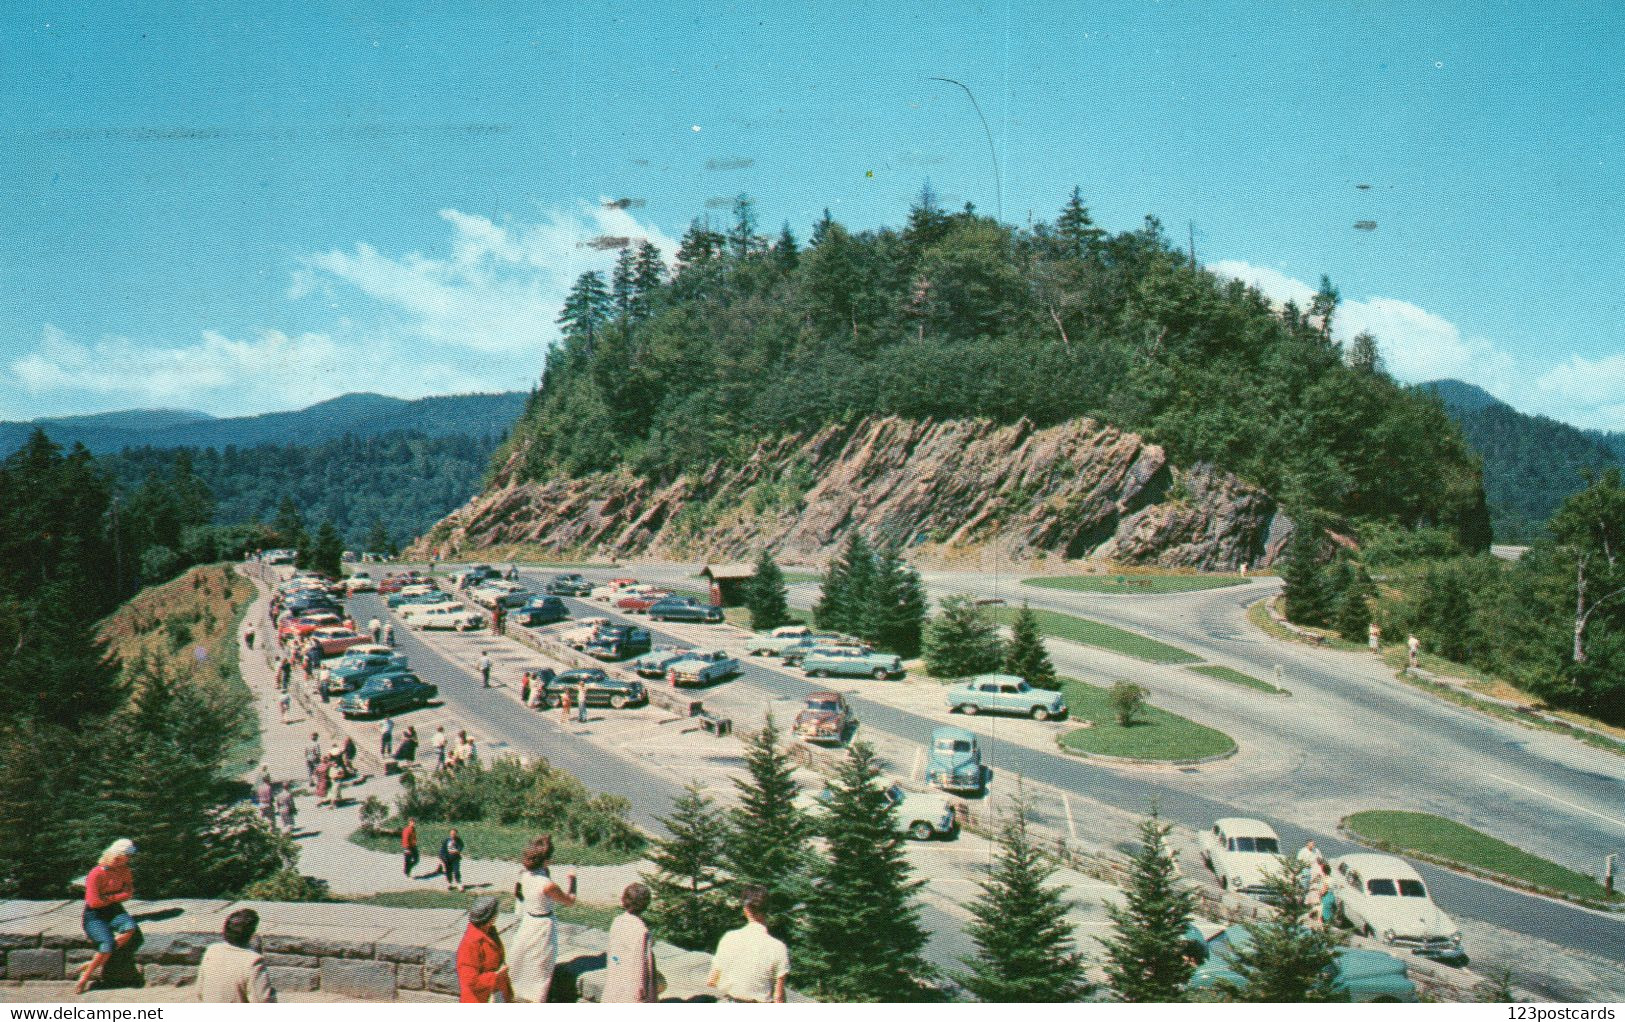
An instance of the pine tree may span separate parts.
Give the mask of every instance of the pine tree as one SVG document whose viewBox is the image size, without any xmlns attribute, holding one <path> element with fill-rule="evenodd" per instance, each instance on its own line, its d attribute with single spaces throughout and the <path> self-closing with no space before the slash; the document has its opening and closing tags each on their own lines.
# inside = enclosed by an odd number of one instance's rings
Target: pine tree
<svg viewBox="0 0 1625 1022">
<path fill-rule="evenodd" d="M 1369 602 L 1373 595 L 1371 584 L 1362 569 L 1356 569 L 1339 599 L 1335 612 L 1334 623 L 1340 635 L 1349 642 L 1366 642 L 1372 618 Z"/>
<path fill-rule="evenodd" d="M 1327 599 L 1323 567 L 1320 562 L 1321 546 L 1317 535 L 1320 529 L 1304 522 L 1299 524 L 1287 551 L 1286 563 L 1283 569 L 1283 598 L 1287 619 L 1302 625 L 1319 626 L 1327 624 L 1332 608 L 1331 602 Z"/>
<path fill-rule="evenodd" d="M 1065 244 L 1065 252 L 1074 258 L 1083 259 L 1095 253 L 1105 237 L 1106 232 L 1095 226 L 1087 208 L 1082 199 L 1080 188 L 1074 187 L 1065 206 L 1056 221 L 1056 234 Z"/>
<path fill-rule="evenodd" d="M 782 572 L 768 551 L 764 548 L 758 557 L 752 579 L 745 589 L 745 604 L 751 614 L 752 627 L 761 631 L 770 631 L 792 621 L 789 611 L 786 587 Z"/>
<path fill-rule="evenodd" d="M 996 671 L 1000 668 L 1003 650 L 997 627 L 986 611 L 967 597 L 950 597 L 941 601 L 941 611 L 928 628 L 924 646 L 926 668 L 932 676 L 943 680 L 963 678 Z"/>
<path fill-rule="evenodd" d="M 565 338 L 575 342 L 584 353 L 590 354 L 594 347 L 599 333 L 610 318 L 613 305 L 602 275 L 597 271 L 588 271 L 579 276 L 566 298 L 557 321 Z"/>
<path fill-rule="evenodd" d="M 969 907 L 974 919 L 965 929 L 977 952 L 963 960 L 970 971 L 957 980 L 979 1000 L 993 1003 L 1070 1002 L 1080 1000 L 1092 987 L 1083 975 L 1087 960 L 1077 949 L 1073 927 L 1066 917 L 1074 904 L 1063 887 L 1048 885 L 1057 867 L 1035 847 L 1028 829 L 1029 804 L 1023 795 L 1017 797 L 1000 831 L 998 856 L 986 880 L 980 881 L 981 894 Z"/>
<path fill-rule="evenodd" d="M 726 239 L 711 229 L 708 220 L 694 219 L 682 239 L 676 255 L 678 261 L 685 268 L 705 264 L 715 259 L 721 251 Z"/>
<path fill-rule="evenodd" d="M 324 522 L 319 528 L 314 542 L 299 550 L 298 565 L 301 569 L 314 571 L 332 578 L 339 578 L 343 576 L 342 559 L 344 548 L 342 538 L 330 522 Z"/>
<path fill-rule="evenodd" d="M 773 262 L 780 272 L 786 276 L 791 275 L 799 264 L 800 254 L 795 237 L 791 231 L 789 223 L 785 222 L 781 229 L 781 233 L 772 246 Z"/>
<path fill-rule="evenodd" d="M 1021 677 L 1034 687 L 1059 691 L 1061 685 L 1043 642 L 1036 616 L 1025 603 L 1011 623 L 1011 636 L 1004 649 L 1004 669 L 1007 673 Z"/>
<path fill-rule="evenodd" d="M 842 550 L 830 563 L 823 578 L 821 596 L 813 611 L 819 628 L 855 634 L 864 626 L 864 618 L 876 572 L 872 550 L 862 535 L 854 529 Z"/>
<path fill-rule="evenodd" d="M 381 517 L 375 517 L 369 531 L 365 545 L 368 552 L 378 553 L 393 557 L 398 550 Z"/>
<path fill-rule="evenodd" d="M 1140 826 L 1140 848 L 1132 861 L 1123 906 L 1107 906 L 1113 927 L 1113 936 L 1102 941 L 1106 953 L 1108 982 L 1119 1000 L 1136 1003 L 1181 1001 L 1195 964 L 1185 951 L 1196 903 L 1195 893 L 1184 883 L 1167 840 L 1171 827 L 1161 821 L 1155 806 Z"/>
<path fill-rule="evenodd" d="M 858 634 L 874 642 L 879 648 L 906 657 L 916 656 L 920 652 L 926 600 L 918 573 L 904 561 L 896 548 L 889 548 L 879 557 L 870 594 L 865 603 L 864 614 Z"/>
<path fill-rule="evenodd" d="M 638 247 L 632 268 L 632 298 L 630 308 L 632 318 L 636 321 L 646 320 L 655 312 L 660 290 L 665 280 L 666 268 L 658 247 L 645 240 Z"/>
<path fill-rule="evenodd" d="M 1256 1003 L 1315 1003 L 1347 1000 L 1346 995 L 1337 988 L 1335 964 L 1339 937 L 1336 931 L 1310 929 L 1304 921 L 1310 912 L 1319 910 L 1310 897 L 1307 880 L 1294 860 L 1282 858 L 1278 867 L 1265 877 L 1265 892 L 1259 896 L 1270 908 L 1264 921 L 1245 923 L 1247 940 L 1232 942 L 1226 957 L 1240 980 L 1223 982 L 1219 987 L 1229 1000 Z"/>
<path fill-rule="evenodd" d="M 610 295 L 615 314 L 622 319 L 629 318 L 632 314 L 635 296 L 635 280 L 636 276 L 635 255 L 631 248 L 627 247 L 620 250 L 611 274 Z"/>
<path fill-rule="evenodd" d="M 756 219 L 754 209 L 754 202 L 747 194 L 741 193 L 735 198 L 733 206 L 733 224 L 728 233 L 727 240 L 730 253 L 734 259 L 741 260 L 759 251 L 762 241 L 761 237 L 756 234 Z"/>
<path fill-rule="evenodd" d="M 690 950 L 712 951 L 723 933 L 733 927 L 737 914 L 728 899 L 725 878 L 718 868 L 726 853 L 728 830 L 725 818 L 697 782 L 692 782 L 674 804 L 672 815 L 661 820 L 671 836 L 657 841 L 648 856 L 658 870 L 644 877 L 653 895 L 649 921 L 661 939 Z"/>
<path fill-rule="evenodd" d="M 301 551 L 310 544 L 303 516 L 291 496 L 284 496 L 271 523 L 272 530 L 275 534 L 276 542 L 281 546 Z"/>
<path fill-rule="evenodd" d="M 794 778 L 794 765 L 780 744 L 777 728 L 770 714 L 761 730 L 750 740 L 745 755 L 748 779 L 734 778 L 741 802 L 728 812 L 728 837 L 724 860 L 736 884 L 758 884 L 769 891 L 769 916 L 793 922 L 804 899 L 811 851 L 812 821 L 795 801 L 801 789 Z"/>
<path fill-rule="evenodd" d="M 886 798 L 873 751 L 866 743 L 856 742 L 831 784 L 824 832 L 828 844 L 807 905 L 805 943 L 794 960 L 821 999 L 856 1002 L 919 1000 L 925 992 L 921 984 L 934 976 L 934 970 L 921 954 L 928 941 L 913 894 L 925 881 L 913 879 L 895 809 Z"/>
</svg>

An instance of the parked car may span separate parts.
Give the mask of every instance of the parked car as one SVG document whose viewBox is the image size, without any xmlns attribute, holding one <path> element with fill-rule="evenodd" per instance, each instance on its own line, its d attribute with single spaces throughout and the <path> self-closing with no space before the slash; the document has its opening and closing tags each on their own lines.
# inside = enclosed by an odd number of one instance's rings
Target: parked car
<svg viewBox="0 0 1625 1022">
<path fill-rule="evenodd" d="M 958 834 L 958 819 L 951 801 L 937 792 L 923 792 L 907 789 L 898 784 L 892 784 L 885 789 L 885 798 L 894 809 L 896 819 L 906 833 L 915 840 L 926 841 L 938 838 L 950 839 Z M 833 793 L 831 789 L 826 788 L 811 796 L 804 796 L 801 805 L 816 822 L 827 810 L 828 802 Z"/>
<path fill-rule="evenodd" d="M 425 576 L 415 570 L 406 573 L 386 575 L 378 584 L 378 592 L 383 595 L 397 592 L 406 586 L 420 583 L 426 580 Z"/>
<path fill-rule="evenodd" d="M 544 585 L 544 592 L 550 595 L 560 596 L 583 597 L 590 595 L 595 585 L 578 574 L 572 573 L 556 576 Z"/>
<path fill-rule="evenodd" d="M 427 583 L 413 583 L 403 587 L 386 598 L 386 605 L 391 608 L 414 602 L 424 602 L 430 597 L 450 598 L 448 594 L 442 592 L 434 585 Z"/>
<path fill-rule="evenodd" d="M 558 633 L 558 640 L 577 650 L 582 650 L 597 637 L 599 630 L 612 626 L 611 621 L 603 616 L 578 619 L 576 627 Z"/>
<path fill-rule="evenodd" d="M 531 596 L 520 606 L 512 611 L 510 620 L 518 624 L 534 627 L 556 623 L 570 619 L 569 610 L 558 596 Z"/>
<path fill-rule="evenodd" d="M 422 681 L 412 672 L 401 672 L 380 675 L 370 679 L 358 689 L 347 694 L 339 702 L 340 713 L 347 718 L 385 715 L 428 705 L 439 694 L 436 686 Z"/>
<path fill-rule="evenodd" d="M 848 647 L 819 647 L 805 654 L 799 663 L 809 678 L 867 676 L 879 680 L 901 677 L 905 673 L 901 658 L 893 654 L 874 653 Z"/>
<path fill-rule="evenodd" d="M 285 642 L 294 637 L 302 638 L 309 635 L 321 627 L 341 624 L 342 620 L 336 613 L 323 612 L 299 616 L 289 616 L 284 619 L 278 630 L 279 637 Z"/>
<path fill-rule="evenodd" d="M 724 619 L 723 608 L 703 603 L 693 597 L 681 596 L 669 596 L 650 605 L 647 611 L 652 621 L 671 621 L 705 623 L 721 623 Z"/>
<path fill-rule="evenodd" d="M 652 644 L 649 632 L 645 629 L 628 626 L 609 625 L 600 629 L 594 638 L 586 644 L 583 650 L 587 655 L 604 660 L 620 660 L 650 651 Z"/>
<path fill-rule="evenodd" d="M 587 668 L 568 671 L 546 682 L 544 689 L 544 700 L 548 706 L 555 707 L 561 705 L 563 692 L 567 689 L 575 700 L 580 679 L 585 678 L 587 683 L 587 706 L 607 706 L 618 709 L 647 702 L 647 693 L 641 682 L 616 678 L 599 669 Z"/>
<path fill-rule="evenodd" d="M 705 685 L 737 675 L 741 669 L 739 661 L 722 651 L 694 653 L 669 665 L 668 671 L 678 685 Z"/>
<path fill-rule="evenodd" d="M 949 791 L 975 793 L 981 792 L 984 784 L 984 771 L 977 738 L 974 734 L 961 728 L 945 726 L 933 729 L 926 774 L 929 783 Z"/>
<path fill-rule="evenodd" d="M 1216 821 L 1211 828 L 1197 834 L 1202 859 L 1217 876 L 1221 887 L 1238 893 L 1256 896 L 1267 892 L 1267 878 L 1280 868 L 1281 849 L 1278 835 L 1269 824 L 1251 818 L 1224 818 Z"/>
<path fill-rule="evenodd" d="M 792 732 L 804 741 L 817 744 L 840 744 L 845 742 L 856 721 L 842 694 L 832 691 L 811 692 L 806 698 L 804 706 L 795 719 Z"/>
<path fill-rule="evenodd" d="M 749 639 L 749 653 L 754 656 L 782 655 L 784 650 L 794 646 L 799 646 L 814 633 L 806 625 L 787 625 L 775 629 L 767 633 L 757 633 Z"/>
<path fill-rule="evenodd" d="M 429 607 L 421 613 L 413 615 L 409 620 L 412 625 L 424 630 L 450 630 L 467 631 L 483 627 L 487 620 L 482 613 L 464 607 L 460 604 L 453 603 Z"/>
<path fill-rule="evenodd" d="M 517 594 L 520 598 L 515 605 L 521 605 L 531 596 L 525 587 L 517 583 L 500 580 L 494 580 L 481 583 L 469 591 L 469 597 L 476 603 L 488 609 L 492 609 L 505 598 Z"/>
<path fill-rule="evenodd" d="M 962 683 L 948 688 L 945 695 L 949 711 L 974 715 L 980 711 L 1024 715 L 1040 721 L 1064 717 L 1070 711 L 1060 692 L 1032 687 L 1019 676 L 1004 674 L 986 674 L 973 677 Z"/>
<path fill-rule="evenodd" d="M 337 657 L 352 647 L 370 642 L 370 637 L 358 633 L 352 629 L 341 626 L 331 625 L 317 628 L 310 633 L 317 643 L 323 657 Z"/>
<path fill-rule="evenodd" d="M 871 652 L 873 648 L 872 644 L 860 639 L 835 633 L 816 633 L 805 637 L 798 643 L 787 646 L 778 654 L 782 662 L 787 666 L 799 666 L 806 657 L 815 652 L 837 649 L 863 653 Z"/>
<path fill-rule="evenodd" d="M 409 623 L 416 623 L 416 619 L 426 614 L 436 612 L 445 613 L 447 608 L 464 609 L 462 604 L 448 594 L 441 593 L 432 598 L 427 598 L 421 602 L 405 603 L 396 608 L 399 615 Z"/>
<path fill-rule="evenodd" d="M 340 695 L 357 689 L 373 677 L 406 670 L 408 663 L 407 657 L 386 646 L 369 644 L 353 646 L 330 665 L 323 668 L 319 677 L 320 685 L 331 695 Z"/>
<path fill-rule="evenodd" d="M 1427 957 L 1452 958 L 1462 956 L 1461 932 L 1454 920 L 1434 903 L 1420 875 L 1408 862 L 1395 856 L 1356 852 L 1330 861 L 1330 884 L 1344 918 L 1359 931 L 1395 946 L 1409 948 Z"/>
<path fill-rule="evenodd" d="M 652 589 L 639 589 L 623 591 L 611 602 L 615 609 L 630 614 L 646 613 L 653 605 L 662 601 L 669 595 L 665 590 Z"/>
<path fill-rule="evenodd" d="M 637 658 L 631 665 L 634 671 L 642 676 L 650 678 L 663 678 L 669 665 L 694 654 L 695 650 L 685 647 L 660 646 Z"/>
<path fill-rule="evenodd" d="M 1405 962 L 1384 952 L 1348 947 L 1337 949 L 1334 967 L 1336 987 L 1354 1002 L 1416 1002 L 1417 988 L 1408 977 Z M 1252 937 L 1244 925 L 1236 924 L 1204 942 L 1193 929 L 1187 943 L 1201 959 L 1188 984 L 1190 989 L 1200 991 L 1220 989 L 1222 984 L 1245 985 L 1231 963 L 1232 954 L 1251 947 Z"/>
</svg>

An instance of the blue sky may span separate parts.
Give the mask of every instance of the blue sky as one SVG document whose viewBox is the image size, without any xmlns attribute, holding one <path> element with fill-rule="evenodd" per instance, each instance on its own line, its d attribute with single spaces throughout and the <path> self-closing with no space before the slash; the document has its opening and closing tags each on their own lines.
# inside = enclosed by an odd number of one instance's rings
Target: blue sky
<svg viewBox="0 0 1625 1022">
<path fill-rule="evenodd" d="M 800 237 L 824 207 L 857 228 L 898 223 L 926 177 L 946 201 L 997 205 L 986 141 L 964 94 L 931 76 L 957 77 L 973 89 L 996 137 L 1007 221 L 1050 217 L 1076 183 L 1105 227 L 1125 230 L 1153 212 L 1178 236 L 1193 222 L 1202 260 L 1284 298 L 1329 275 L 1345 297 L 1344 328 L 1371 327 L 1400 379 L 1454 376 L 1481 384 L 1517 407 L 1593 427 L 1625 429 L 1624 260 L 1620 157 L 1625 116 L 1618 20 L 1578 4 L 1527 12 L 1512 5 L 1057 3 L 510 5 L 484 2 L 474 16 L 447 5 L 125 4 L 14 7 L 0 80 L 8 111 L 0 131 L 0 419 L 162 405 L 232 414 L 293 407 L 358 388 L 402 395 L 528 387 L 541 369 L 558 300 L 574 275 L 606 260 L 580 242 L 599 234 L 642 235 L 668 246 L 693 217 L 744 191 L 770 227 L 787 220 Z M 603 208 L 610 198 L 642 200 L 623 212 Z"/>
</svg>

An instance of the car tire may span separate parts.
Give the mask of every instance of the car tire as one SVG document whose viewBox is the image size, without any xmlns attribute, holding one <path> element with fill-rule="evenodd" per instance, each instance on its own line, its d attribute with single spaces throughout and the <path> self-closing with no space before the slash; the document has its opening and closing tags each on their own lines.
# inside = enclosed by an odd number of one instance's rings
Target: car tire
<svg viewBox="0 0 1625 1022">
<path fill-rule="evenodd" d="M 1033 707 L 1030 713 L 1030 717 L 1036 721 L 1047 721 L 1050 717 L 1050 713 L 1047 708 L 1039 706 L 1040 707 Z"/>
<path fill-rule="evenodd" d="M 887 680 L 889 676 L 889 672 L 884 669 L 876 668 L 870 675 L 876 680 L 882 681 Z"/>
<path fill-rule="evenodd" d="M 1218 879 L 1221 890 L 1229 890 L 1229 882 L 1228 877 L 1221 874 Z"/>
<path fill-rule="evenodd" d="M 967 703 L 960 708 L 962 713 L 968 716 L 974 716 L 979 712 L 979 708 L 974 703 Z"/>
<path fill-rule="evenodd" d="M 932 826 L 928 822 L 922 821 L 916 821 L 911 826 L 909 830 L 910 835 L 916 840 L 921 841 L 930 841 L 934 834 Z"/>
<path fill-rule="evenodd" d="M 809 678 L 819 679 L 823 678 L 827 675 L 823 670 L 813 669 L 806 672 Z"/>
<path fill-rule="evenodd" d="M 609 700 L 609 705 L 616 710 L 623 709 L 628 705 L 628 696 L 618 693 L 611 696 Z"/>
</svg>

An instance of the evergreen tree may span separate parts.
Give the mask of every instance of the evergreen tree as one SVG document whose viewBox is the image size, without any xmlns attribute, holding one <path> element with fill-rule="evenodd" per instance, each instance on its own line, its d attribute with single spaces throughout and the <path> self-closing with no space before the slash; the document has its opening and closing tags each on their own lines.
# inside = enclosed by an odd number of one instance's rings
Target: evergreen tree
<svg viewBox="0 0 1625 1022">
<path fill-rule="evenodd" d="M 612 306 L 616 315 L 624 320 L 631 317 L 636 295 L 636 257 L 630 246 L 620 250 L 611 274 L 610 291 Z"/>
<path fill-rule="evenodd" d="M 820 628 L 855 634 L 864 627 L 864 620 L 876 572 L 873 553 L 868 543 L 858 531 L 852 530 L 842 551 L 829 563 L 823 578 L 820 598 L 814 609 L 815 620 Z"/>
<path fill-rule="evenodd" d="M 1149 817 L 1140 824 L 1140 848 L 1132 861 L 1122 906 L 1108 906 L 1114 935 L 1102 941 L 1106 954 L 1108 983 L 1120 1000 L 1135 1003 L 1181 1001 L 1195 964 L 1186 955 L 1187 932 L 1196 908 L 1196 895 L 1184 882 L 1167 839 L 1172 827 L 1162 822 L 1155 805 Z"/>
<path fill-rule="evenodd" d="M 676 254 L 679 263 L 686 268 L 705 264 L 715 259 L 721 253 L 725 240 L 721 235 L 711 229 L 708 221 L 694 219 L 681 241 L 680 246 Z"/>
<path fill-rule="evenodd" d="M 88 823 L 101 813 L 93 788 L 95 755 L 102 750 L 106 727 L 86 719 L 72 726 L 60 726 L 25 717 L 16 719 L 7 714 L 0 718 L 0 898 L 38 899 L 69 896 L 69 881 L 82 874 L 106 843 L 96 844 L 102 835 Z"/>
<path fill-rule="evenodd" d="M 690 950 L 713 951 L 722 934 L 733 927 L 737 915 L 727 896 L 726 881 L 717 865 L 725 860 L 729 828 L 723 815 L 697 782 L 692 782 L 674 804 L 672 815 L 661 820 L 671 836 L 656 841 L 648 856 L 657 872 L 645 876 L 653 897 L 648 920 L 661 939 Z"/>
<path fill-rule="evenodd" d="M 940 679 L 957 679 L 999 671 L 1003 650 L 996 625 L 985 609 L 966 597 L 950 597 L 941 601 L 941 611 L 928 628 L 924 646 L 925 666 L 931 675 Z"/>
<path fill-rule="evenodd" d="M 786 588 L 782 572 L 769 552 L 764 548 L 759 554 L 752 579 L 745 589 L 745 604 L 751 615 L 752 627 L 760 631 L 770 631 L 792 621 L 789 611 Z"/>
<path fill-rule="evenodd" d="M 933 977 L 934 971 L 922 955 L 928 936 L 921 924 L 914 893 L 925 881 L 914 879 L 904 848 L 906 839 L 884 790 L 873 751 L 866 743 L 856 742 L 830 786 L 826 820 L 827 853 L 819 868 L 806 909 L 806 937 L 794 960 L 821 999 L 855 1002 L 918 1000 L 924 993 L 921 984 Z"/>
<path fill-rule="evenodd" d="M 614 306 L 602 275 L 597 271 L 588 271 L 579 276 L 566 297 L 557 321 L 566 339 L 577 342 L 583 352 L 590 354 L 602 329 L 609 319 Z"/>
<path fill-rule="evenodd" d="M 896 653 L 905 658 L 919 655 L 926 605 L 923 587 L 917 572 L 903 560 L 895 547 L 885 550 L 880 556 L 858 634 L 874 642 L 880 649 Z"/>
<path fill-rule="evenodd" d="M 770 714 L 762 730 L 750 739 L 745 756 L 748 779 L 733 779 L 741 800 L 728 814 L 728 837 L 724 859 L 735 882 L 740 885 L 757 884 L 769 891 L 770 917 L 793 923 L 805 898 L 813 828 L 809 817 L 795 802 L 801 788 L 794 778 L 794 765 L 780 744 L 778 731 Z"/>
<path fill-rule="evenodd" d="M 773 262 L 780 272 L 786 276 L 792 275 L 799 264 L 800 255 L 796 240 L 787 221 L 785 222 L 777 239 L 772 246 Z"/>
<path fill-rule="evenodd" d="M 1029 803 L 1018 796 L 1000 831 L 998 856 L 985 880 L 978 882 L 982 892 L 969 907 L 974 920 L 965 928 L 977 951 L 963 960 L 970 971 L 957 980 L 980 1001 L 997 1003 L 1072 1002 L 1081 999 L 1092 987 L 1083 975 L 1087 962 L 1076 946 L 1073 926 L 1066 917 L 1075 902 L 1066 897 L 1066 888 L 1048 884 L 1057 867 L 1037 849 L 1028 831 Z"/>
<path fill-rule="evenodd" d="M 735 260 L 741 260 L 759 251 L 762 241 L 756 232 L 755 202 L 746 194 L 742 193 L 735 198 L 733 206 L 733 223 L 727 235 L 727 241 L 730 254 Z"/>
<path fill-rule="evenodd" d="M 1368 631 L 1372 618 L 1369 601 L 1374 595 L 1370 581 L 1363 568 L 1351 569 L 1350 579 L 1339 600 L 1335 610 L 1334 623 L 1341 637 L 1350 642 L 1366 642 L 1369 636 Z"/>
<path fill-rule="evenodd" d="M 1065 243 L 1065 253 L 1073 258 L 1082 259 L 1094 254 L 1104 239 L 1106 233 L 1094 225 L 1087 208 L 1083 201 L 1080 188 L 1074 187 L 1056 222 L 1055 234 Z"/>
<path fill-rule="evenodd" d="M 278 545 L 297 550 L 302 550 L 310 544 L 303 516 L 291 497 L 286 495 L 282 497 L 275 516 L 270 524 Z"/>
<path fill-rule="evenodd" d="M 308 557 L 305 550 L 300 550 L 299 567 L 337 579 L 343 576 L 342 557 L 344 552 L 343 539 L 331 523 L 325 522 L 319 527 L 314 543 L 310 545 Z"/>
<path fill-rule="evenodd" d="M 630 311 L 634 320 L 642 321 L 653 315 L 665 277 L 666 269 L 659 248 L 646 240 L 638 246 L 632 269 L 632 288 L 633 294 Z"/>
<path fill-rule="evenodd" d="M 1025 603 L 1011 623 L 1011 636 L 1004 649 L 1004 669 L 1007 673 L 1021 677 L 1034 687 L 1059 691 L 1061 684 L 1043 641 L 1036 616 Z"/>
<path fill-rule="evenodd" d="M 375 517 L 364 545 L 367 552 L 378 553 L 393 556 L 398 552 L 398 548 L 381 518 Z"/>
<path fill-rule="evenodd" d="M 1321 560 L 1321 544 L 1318 538 L 1319 529 L 1306 521 L 1300 522 L 1289 545 L 1283 572 L 1283 597 L 1287 619 L 1302 625 L 1321 626 L 1328 622 L 1333 606 L 1327 595 Z"/>
<path fill-rule="evenodd" d="M 1321 1003 L 1348 999 L 1337 987 L 1335 964 L 1339 937 L 1335 931 L 1310 929 L 1304 921 L 1310 912 L 1319 910 L 1310 897 L 1308 883 L 1295 861 L 1283 857 L 1278 867 L 1265 877 L 1266 891 L 1259 897 L 1268 907 L 1268 914 L 1262 921 L 1245 923 L 1248 940 L 1232 943 L 1227 956 L 1231 969 L 1239 976 L 1239 982 L 1227 981 L 1220 988 L 1228 999 L 1253 1003 Z"/>
</svg>

